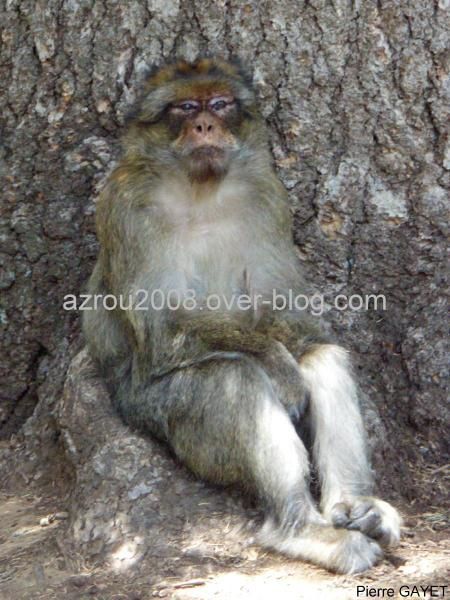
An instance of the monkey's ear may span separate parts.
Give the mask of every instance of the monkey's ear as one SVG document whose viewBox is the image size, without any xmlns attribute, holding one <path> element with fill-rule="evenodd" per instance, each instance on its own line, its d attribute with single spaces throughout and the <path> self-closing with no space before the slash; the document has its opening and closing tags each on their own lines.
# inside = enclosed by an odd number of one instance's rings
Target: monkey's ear
<svg viewBox="0 0 450 600">
<path fill-rule="evenodd" d="M 172 62 L 154 63 L 145 69 L 142 78 L 142 84 L 143 90 L 124 119 L 125 125 L 138 121 L 149 123 L 157 122 L 166 108 L 175 98 L 175 86 L 173 80 L 174 73 L 177 65 L 177 61 L 170 61 Z"/>
<path fill-rule="evenodd" d="M 130 125 L 132 123 L 138 120 L 139 115 L 140 111 L 140 99 L 134 102 L 134 103 L 125 115 L 124 118 L 124 126 L 126 127 Z"/>
<path fill-rule="evenodd" d="M 253 90 L 253 75 L 252 71 L 247 67 L 249 66 L 244 65 L 242 61 L 239 57 L 235 55 L 231 55 L 227 62 L 234 66 L 238 75 L 243 81 L 246 86 Z"/>
<path fill-rule="evenodd" d="M 125 125 L 135 121 L 139 121 L 147 123 L 154 123 L 158 121 L 168 106 L 174 101 L 176 97 L 174 84 L 170 83 L 157 87 L 147 87 L 138 99 L 125 118 Z"/>
<path fill-rule="evenodd" d="M 162 67 L 162 64 L 158 63 L 154 63 L 152 64 L 147 66 L 142 69 L 142 76 L 140 76 L 141 82 L 142 86 L 143 85 L 151 79 L 155 78 L 154 77 Z"/>
</svg>

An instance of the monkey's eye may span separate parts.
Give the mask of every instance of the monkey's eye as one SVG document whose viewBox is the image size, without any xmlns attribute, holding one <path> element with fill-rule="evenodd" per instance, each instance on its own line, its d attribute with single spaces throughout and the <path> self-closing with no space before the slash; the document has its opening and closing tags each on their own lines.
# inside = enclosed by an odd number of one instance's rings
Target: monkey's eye
<svg viewBox="0 0 450 600">
<path fill-rule="evenodd" d="M 176 108 L 180 109 L 184 112 L 189 113 L 187 112 L 192 112 L 199 109 L 200 105 L 198 102 L 191 101 L 187 101 L 181 103 L 176 106 Z"/>
<path fill-rule="evenodd" d="M 209 103 L 209 107 L 212 111 L 217 112 L 222 110 L 233 104 L 234 100 L 230 99 L 219 98 L 213 100 Z"/>
</svg>

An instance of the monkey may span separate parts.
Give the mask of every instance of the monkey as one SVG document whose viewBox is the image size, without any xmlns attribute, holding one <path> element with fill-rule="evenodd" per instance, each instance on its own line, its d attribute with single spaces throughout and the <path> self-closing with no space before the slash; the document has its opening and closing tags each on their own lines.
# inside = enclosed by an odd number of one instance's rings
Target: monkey
<svg viewBox="0 0 450 600">
<path fill-rule="evenodd" d="M 360 573 L 381 560 L 384 550 L 399 542 L 401 518 L 394 507 L 373 495 L 374 482 L 356 384 L 347 351 L 329 339 L 316 319 L 305 311 L 275 308 L 271 299 L 308 291 L 295 249 L 288 195 L 274 169 L 266 123 L 261 115 L 249 73 L 238 62 L 203 57 L 191 62 L 182 60 L 159 67 L 147 77 L 141 94 L 124 127 L 123 156 L 102 190 L 95 213 L 100 252 L 88 285 L 90 294 L 131 297 L 131 306 L 107 310 L 101 306 L 83 314 L 83 330 L 89 351 L 108 386 L 114 406 L 125 422 L 169 445 L 175 456 L 200 478 L 220 485 L 238 485 L 256 498 L 266 515 L 257 540 L 265 547 L 338 573 Z M 315 500 L 310 489 L 310 462 L 318 473 L 321 500 Z M 311 444 L 306 446 L 301 430 L 307 431 Z M 170 294 L 181 302 L 169 307 Z M 237 297 L 244 298 L 248 305 L 232 302 Z M 164 298 L 157 307 L 154 299 Z"/>
</svg>

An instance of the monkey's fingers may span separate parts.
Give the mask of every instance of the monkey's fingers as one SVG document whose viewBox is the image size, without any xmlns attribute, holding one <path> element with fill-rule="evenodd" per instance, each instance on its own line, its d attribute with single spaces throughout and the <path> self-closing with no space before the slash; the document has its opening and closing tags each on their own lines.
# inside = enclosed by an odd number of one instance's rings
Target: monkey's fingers
<svg viewBox="0 0 450 600">
<path fill-rule="evenodd" d="M 363 507 L 367 509 L 359 516 L 355 516 L 352 510 L 350 522 L 347 527 L 348 529 L 357 530 L 377 540 L 382 537 L 381 520 L 381 516 L 377 510 L 373 507 L 367 508 Z M 361 508 L 357 506 L 356 513 L 361 513 Z"/>
<path fill-rule="evenodd" d="M 351 507 L 348 503 L 341 502 L 334 505 L 331 510 L 330 514 L 330 518 L 333 525 L 338 528 L 346 528 L 350 522 L 350 515 Z"/>
<path fill-rule="evenodd" d="M 360 531 L 373 539 L 377 539 L 382 536 L 381 523 L 381 516 L 372 503 L 368 501 L 362 501 L 352 506 L 347 503 L 340 503 L 333 507 L 332 516 L 333 525 L 337 527 Z"/>
<path fill-rule="evenodd" d="M 356 498 L 351 501 L 337 503 L 331 510 L 331 520 L 334 526 L 340 528 L 345 528 L 351 530 L 357 530 L 373 539 L 378 541 L 382 546 L 393 546 L 398 542 L 400 535 L 400 518 L 396 510 L 387 503 L 376 498 L 368 498 L 363 497 Z"/>
</svg>

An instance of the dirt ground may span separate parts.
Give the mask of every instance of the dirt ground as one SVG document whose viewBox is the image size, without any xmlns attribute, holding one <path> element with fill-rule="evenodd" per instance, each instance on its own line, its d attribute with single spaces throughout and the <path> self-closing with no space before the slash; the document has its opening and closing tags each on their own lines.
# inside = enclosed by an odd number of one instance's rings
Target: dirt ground
<svg viewBox="0 0 450 600">
<path fill-rule="evenodd" d="M 442 598 L 450 597 L 449 590 L 442 587 L 449 584 L 450 548 L 447 519 L 443 509 L 436 506 L 427 507 L 427 489 L 424 488 L 424 497 L 411 503 L 398 506 L 404 517 L 404 530 L 400 546 L 369 572 L 355 576 L 335 576 L 319 568 L 271 554 L 253 545 L 237 549 L 229 545 L 226 523 L 222 523 L 224 543 L 215 546 L 208 557 L 196 558 L 195 553 L 184 554 L 175 546 L 171 554 L 154 562 L 147 559 L 145 568 L 134 573 L 86 566 L 75 573 L 73 558 L 68 556 L 62 543 L 68 516 L 60 499 L 48 494 L 39 497 L 35 493 L 5 494 L 0 495 L 0 599 L 5 600 L 52 600 L 56 599 L 143 600 L 152 598 L 235 600 L 253 599 L 298 600 L 306 599 L 343 600 L 382 596 L 381 588 L 393 588 L 392 595 L 383 597 Z M 415 586 L 437 586 L 427 590 Z M 370 594 L 370 588 L 375 588 L 378 595 Z"/>
</svg>

